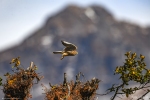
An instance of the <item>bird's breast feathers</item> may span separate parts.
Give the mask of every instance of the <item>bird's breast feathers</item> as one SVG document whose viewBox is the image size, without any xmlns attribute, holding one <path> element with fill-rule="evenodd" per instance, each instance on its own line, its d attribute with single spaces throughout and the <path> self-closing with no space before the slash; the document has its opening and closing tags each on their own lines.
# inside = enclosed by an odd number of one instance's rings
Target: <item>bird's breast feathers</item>
<svg viewBox="0 0 150 100">
<path fill-rule="evenodd" d="M 78 54 L 78 52 L 76 51 L 67 51 L 69 55 L 73 55 L 73 56 Z"/>
</svg>

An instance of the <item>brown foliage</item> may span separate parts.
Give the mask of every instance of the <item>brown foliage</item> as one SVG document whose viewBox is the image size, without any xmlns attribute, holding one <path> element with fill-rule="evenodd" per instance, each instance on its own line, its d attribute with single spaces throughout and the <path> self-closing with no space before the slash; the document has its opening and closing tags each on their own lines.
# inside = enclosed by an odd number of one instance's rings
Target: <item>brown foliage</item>
<svg viewBox="0 0 150 100">
<path fill-rule="evenodd" d="M 57 85 L 53 85 L 53 86 L 50 84 L 51 89 L 47 89 L 42 83 L 42 85 L 44 88 L 45 93 L 46 97 L 45 95 L 45 100 L 94 100 L 96 93 L 96 91 L 98 88 L 100 80 L 99 80 L 95 78 L 94 78 L 89 81 L 83 82 L 79 81 L 79 77 L 77 76 L 81 76 L 79 74 L 76 76 L 76 80 L 74 83 L 73 81 L 67 82 L 66 79 L 67 78 L 65 74 L 64 76 L 64 80 L 63 84 Z"/>
<path fill-rule="evenodd" d="M 30 89 L 32 88 L 33 84 L 33 80 L 36 79 L 37 79 L 37 82 L 41 80 L 39 79 L 43 78 L 37 74 L 35 70 L 38 68 L 34 65 L 34 67 L 32 67 L 33 63 L 32 61 L 30 67 L 26 68 L 28 69 L 24 69 L 20 67 L 19 68 L 20 63 L 19 58 L 15 58 L 17 59 L 12 59 L 11 63 L 14 63 L 14 67 L 16 68 L 15 71 L 13 69 L 13 74 L 6 73 L 5 75 L 6 77 L 6 81 L 3 85 L 3 89 L 4 95 L 5 93 L 4 99 L 17 100 L 27 100 L 28 98 L 32 98 L 32 95 L 30 93 Z"/>
</svg>

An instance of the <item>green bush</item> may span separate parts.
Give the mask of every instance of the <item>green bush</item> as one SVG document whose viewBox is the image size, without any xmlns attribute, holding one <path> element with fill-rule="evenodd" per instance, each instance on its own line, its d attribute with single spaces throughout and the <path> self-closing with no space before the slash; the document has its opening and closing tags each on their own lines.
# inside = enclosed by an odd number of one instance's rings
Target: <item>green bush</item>
<svg viewBox="0 0 150 100">
<path fill-rule="evenodd" d="M 144 94 L 144 91 L 142 96 L 138 98 L 138 100 L 143 99 L 143 97 L 149 93 L 150 91 L 148 88 L 149 86 L 150 88 L 150 69 L 147 68 L 145 62 L 144 63 L 145 56 L 141 55 L 138 57 L 136 54 L 136 53 L 127 52 L 125 55 L 126 57 L 124 64 L 125 65 L 119 66 L 117 66 L 115 70 L 114 75 L 119 75 L 120 78 L 118 79 L 122 82 L 120 84 L 118 83 L 120 85 L 115 84 L 111 85 L 113 86 L 107 90 L 108 92 L 106 94 L 113 92 L 114 94 L 111 99 L 112 100 L 116 99 L 114 98 L 116 97 L 121 94 L 122 95 L 126 95 L 124 96 L 128 97 L 136 92 L 136 91 L 143 90 L 146 92 Z M 131 87 L 129 88 L 130 83 L 134 83 L 138 84 L 137 86 L 133 87 Z"/>
</svg>

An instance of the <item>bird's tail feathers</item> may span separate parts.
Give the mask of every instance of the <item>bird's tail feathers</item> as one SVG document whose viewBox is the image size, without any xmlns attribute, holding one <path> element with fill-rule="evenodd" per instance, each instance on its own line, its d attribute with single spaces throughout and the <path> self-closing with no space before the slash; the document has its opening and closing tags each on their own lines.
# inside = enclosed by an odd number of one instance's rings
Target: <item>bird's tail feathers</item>
<svg viewBox="0 0 150 100">
<path fill-rule="evenodd" d="M 55 54 L 62 54 L 62 51 L 54 51 L 56 52 L 52 52 Z"/>
</svg>

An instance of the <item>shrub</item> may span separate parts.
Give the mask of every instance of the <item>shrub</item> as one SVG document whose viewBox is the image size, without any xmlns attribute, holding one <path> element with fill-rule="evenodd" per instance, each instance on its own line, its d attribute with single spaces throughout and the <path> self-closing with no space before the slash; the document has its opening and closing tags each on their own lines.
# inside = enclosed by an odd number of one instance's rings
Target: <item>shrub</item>
<svg viewBox="0 0 150 100">
<path fill-rule="evenodd" d="M 96 93 L 96 91 L 98 88 L 100 80 L 96 78 L 94 78 L 89 81 L 83 82 L 79 80 L 79 78 L 81 74 L 80 72 L 77 76 L 76 74 L 76 78 L 75 82 L 73 81 L 67 82 L 67 77 L 65 72 L 64 74 L 64 79 L 63 83 L 62 83 L 59 85 L 53 85 L 53 87 L 50 83 L 50 89 L 47 89 L 42 83 L 42 85 L 44 88 L 45 94 L 46 96 L 45 100 L 94 100 Z"/>
<path fill-rule="evenodd" d="M 127 58 L 125 60 L 124 65 L 120 66 L 117 66 L 115 70 L 114 75 L 118 75 L 120 76 L 119 80 L 121 80 L 121 83 L 119 85 L 115 84 L 111 85 L 113 86 L 107 90 L 108 92 L 106 94 L 113 92 L 114 94 L 111 99 L 112 100 L 116 99 L 114 98 L 121 94 L 122 95 L 124 95 L 124 93 L 126 97 L 130 97 L 128 96 L 131 95 L 135 93 L 135 92 L 140 90 L 144 90 L 143 93 L 143 95 L 138 98 L 138 100 L 143 99 L 143 97 L 149 93 L 150 91 L 148 88 L 150 87 L 150 69 L 147 68 L 145 62 L 144 63 L 145 56 L 141 55 L 139 56 L 141 57 L 137 57 L 136 53 L 127 52 L 125 55 Z M 134 87 L 130 87 L 129 89 L 128 85 L 131 83 L 135 83 L 138 84 L 138 85 Z"/>
<path fill-rule="evenodd" d="M 6 81 L 3 85 L 3 89 L 4 95 L 5 93 L 4 99 L 17 100 L 25 100 L 29 98 L 32 98 L 32 95 L 30 93 L 30 89 L 32 88 L 33 84 L 33 80 L 36 79 L 38 83 L 42 77 L 43 76 L 39 76 L 36 72 L 37 67 L 34 65 L 33 67 L 33 63 L 32 61 L 29 68 L 25 69 L 21 67 L 20 68 L 20 63 L 19 56 L 18 58 L 12 59 L 11 64 L 14 64 L 13 68 L 17 68 L 12 70 L 13 72 L 13 74 L 7 73 L 5 74 L 6 78 Z"/>
</svg>

